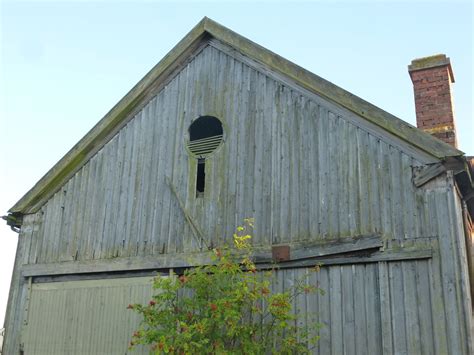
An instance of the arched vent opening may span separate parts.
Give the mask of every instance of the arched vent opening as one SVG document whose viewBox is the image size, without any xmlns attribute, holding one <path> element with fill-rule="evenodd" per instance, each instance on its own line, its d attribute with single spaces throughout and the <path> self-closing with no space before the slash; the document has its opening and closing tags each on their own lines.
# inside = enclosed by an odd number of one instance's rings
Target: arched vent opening
<svg viewBox="0 0 474 355">
<path fill-rule="evenodd" d="M 189 138 L 188 147 L 191 152 L 197 156 L 204 157 L 216 150 L 221 143 L 223 138 L 223 129 L 221 121 L 215 117 L 211 116 L 201 116 L 192 123 L 189 128 Z"/>
<path fill-rule="evenodd" d="M 189 140 L 187 144 L 189 151 L 197 157 L 196 184 L 196 197 L 200 197 L 204 195 L 205 185 L 205 170 L 206 172 L 205 161 L 206 157 L 217 149 L 222 142 L 223 138 L 223 129 L 221 121 L 215 117 L 211 116 L 201 116 L 192 123 L 189 128 Z"/>
</svg>

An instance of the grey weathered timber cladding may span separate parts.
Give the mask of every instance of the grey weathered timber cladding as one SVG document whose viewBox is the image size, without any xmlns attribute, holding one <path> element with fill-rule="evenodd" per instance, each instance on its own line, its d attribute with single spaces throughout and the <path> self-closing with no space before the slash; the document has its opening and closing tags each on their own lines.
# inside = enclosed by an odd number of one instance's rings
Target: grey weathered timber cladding
<svg viewBox="0 0 474 355">
<path fill-rule="evenodd" d="M 413 165 L 422 164 L 419 157 L 413 157 L 400 148 L 373 135 L 343 115 L 352 115 L 315 97 L 308 97 L 210 46 L 199 54 L 66 184 L 53 197 L 39 212 L 29 263 L 43 263 L 194 251 L 198 250 L 178 203 L 166 181 L 167 175 L 177 189 L 177 193 L 195 218 L 209 241 L 215 244 L 245 217 L 254 216 L 258 221 L 254 242 L 263 244 L 346 237 L 380 232 L 389 239 L 419 238 L 424 221 L 416 215 L 423 205 L 423 193 L 415 191 L 411 182 Z M 197 200 L 194 193 L 196 161 L 186 150 L 187 129 L 192 120 L 204 114 L 211 114 L 223 120 L 225 128 L 224 144 L 206 161 L 206 197 Z"/>
<path fill-rule="evenodd" d="M 181 266 L 177 260 L 201 256 L 205 245 L 222 245 L 245 217 L 255 217 L 254 243 L 259 251 L 268 251 L 274 244 L 290 244 L 296 258 L 277 271 L 273 287 L 284 291 L 297 278 L 303 276 L 317 261 L 301 251 L 302 246 L 326 251 L 326 264 L 319 273 L 311 273 L 310 279 L 326 290 L 326 295 L 303 295 L 294 300 L 299 322 L 309 324 L 314 313 L 324 325 L 316 353 L 393 354 L 472 353 L 471 307 L 460 201 L 451 171 L 444 172 L 417 187 L 413 182 L 413 168 L 440 162 L 432 156 L 341 106 L 301 87 L 297 83 L 215 39 L 200 45 L 171 77 L 155 88 L 126 122 L 36 213 L 24 215 L 6 319 L 6 352 L 17 353 L 21 343 L 37 354 L 41 353 L 35 342 L 41 330 L 23 322 L 31 315 L 38 323 L 41 318 L 41 290 L 55 289 L 58 275 L 67 274 L 69 285 L 87 274 L 122 271 L 127 272 L 160 264 L 161 270 Z M 205 160 L 205 196 L 196 197 L 197 159 L 187 150 L 188 128 L 194 119 L 204 115 L 219 117 L 224 127 L 223 144 Z M 366 253 L 352 254 L 357 248 L 330 252 L 346 240 L 366 241 Z M 110 274 L 94 275 L 104 283 L 104 290 L 97 288 L 87 292 L 89 298 L 101 294 L 115 283 Z M 198 225 L 205 243 L 201 243 L 182 210 Z M 60 303 L 65 300 L 59 293 L 53 293 Z"/>
</svg>

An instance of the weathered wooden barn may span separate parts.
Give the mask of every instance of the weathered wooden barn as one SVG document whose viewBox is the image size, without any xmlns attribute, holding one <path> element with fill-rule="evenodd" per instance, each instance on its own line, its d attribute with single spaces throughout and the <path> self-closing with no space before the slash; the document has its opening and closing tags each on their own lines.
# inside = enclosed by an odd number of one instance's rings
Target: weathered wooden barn
<svg viewBox="0 0 474 355">
<path fill-rule="evenodd" d="M 284 289 L 318 262 L 324 263 L 320 273 L 311 273 L 310 282 L 318 282 L 327 294 L 300 296 L 295 303 L 302 324 L 315 311 L 324 325 L 316 354 L 472 354 L 472 311 L 470 287 L 472 220 L 474 209 L 472 169 L 461 151 L 204 17 L 202 21 L 133 88 L 91 131 L 79 142 L 9 211 L 8 224 L 20 234 L 5 323 L 4 354 L 123 354 L 139 318 L 125 309 L 128 303 L 148 301 L 151 276 L 208 262 L 208 248 L 222 244 L 245 217 L 255 217 L 254 241 L 258 263 L 266 263 L 277 254 L 280 268 L 274 286 Z M 416 77 L 436 67 L 453 78 L 450 63 L 443 55 L 413 62 L 410 71 L 416 88 Z M 439 136 L 451 136 L 445 125 L 428 128 Z"/>
</svg>

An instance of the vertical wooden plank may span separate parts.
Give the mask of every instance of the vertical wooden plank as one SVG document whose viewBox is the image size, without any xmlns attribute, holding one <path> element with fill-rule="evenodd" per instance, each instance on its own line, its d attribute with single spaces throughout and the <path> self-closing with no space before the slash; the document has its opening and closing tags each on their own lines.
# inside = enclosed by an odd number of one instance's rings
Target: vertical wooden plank
<svg viewBox="0 0 474 355">
<path fill-rule="evenodd" d="M 353 283 L 352 281 L 353 290 L 354 328 L 354 333 L 355 345 L 354 350 L 356 354 L 369 354 L 368 343 L 368 338 L 369 328 L 367 317 L 371 322 L 369 311 L 366 307 L 367 306 L 366 295 L 366 289 L 371 296 L 371 302 L 375 302 L 376 300 L 375 288 L 370 288 L 371 285 L 367 284 L 365 278 L 372 274 L 371 270 L 365 265 L 352 265 L 352 271 Z M 370 341 L 374 341 L 376 339 L 370 339 Z"/>
<path fill-rule="evenodd" d="M 428 339 L 422 340 L 420 330 L 420 321 L 418 317 L 417 298 L 416 261 L 405 261 L 401 263 L 403 278 L 403 288 L 404 292 L 403 294 L 404 302 L 405 322 L 407 341 L 407 347 L 408 353 L 414 354 L 417 353 L 421 353 L 422 349 L 422 341 L 428 341 Z"/>
<path fill-rule="evenodd" d="M 361 234 L 366 234 L 370 232 L 370 220 L 369 197 L 369 192 L 368 187 L 370 182 L 369 179 L 369 171 L 368 142 L 368 133 L 358 127 L 356 137 L 358 154 L 357 158 L 358 172 L 359 200 L 359 226 Z"/>
<path fill-rule="evenodd" d="M 411 157 L 403 153 L 400 153 L 401 159 L 401 179 L 404 192 L 402 204 L 403 202 L 404 238 L 416 238 L 417 234 L 416 221 L 418 220 L 417 211 L 414 200 L 416 195 L 414 190 L 415 188 L 412 182 L 412 165 L 413 165 Z"/>
<path fill-rule="evenodd" d="M 342 294 L 343 290 L 341 288 L 341 267 L 339 266 L 329 267 L 329 286 L 331 298 L 330 301 L 330 309 L 331 319 L 330 323 L 331 341 L 331 354 L 342 354 L 344 350 L 344 345 L 341 339 L 345 339 L 343 331 L 344 329 L 343 313 Z"/>
<path fill-rule="evenodd" d="M 371 231 L 376 232 L 380 232 L 382 229 L 381 217 L 382 209 L 380 205 L 380 187 L 381 183 L 380 179 L 381 169 L 381 163 L 379 159 L 380 142 L 377 138 L 372 135 L 369 135 L 369 153 L 372 159 L 369 159 L 370 179 L 369 187 L 370 191 L 370 200 L 369 200 L 371 220 Z"/>
<path fill-rule="evenodd" d="M 165 163 L 164 154 L 166 139 L 165 139 L 167 132 L 162 129 L 167 120 L 164 117 L 164 94 L 162 91 L 156 98 L 155 114 L 154 112 L 156 122 L 153 134 L 157 142 L 157 145 L 153 152 L 153 164 L 154 188 L 156 191 L 154 194 L 151 234 L 153 239 L 153 254 L 155 255 L 163 252 L 163 247 L 165 242 L 161 232 L 162 220 L 162 215 L 163 211 L 162 206 L 162 199 L 164 194 L 168 193 L 169 188 L 164 181 L 164 174 L 160 173 L 163 169 Z"/>
<path fill-rule="evenodd" d="M 445 191 L 435 192 L 435 201 L 437 220 L 432 222 L 437 224 L 439 235 L 439 247 L 441 259 L 441 276 L 447 326 L 446 330 L 446 334 L 448 342 L 448 348 L 455 353 L 463 353 L 463 349 L 461 337 L 462 332 L 458 319 L 459 312 L 457 298 L 457 286 L 458 282 L 455 269 L 455 264 L 451 261 L 455 260 L 452 231 L 450 229 L 449 213 L 447 195 Z"/>
<path fill-rule="evenodd" d="M 339 127 L 336 116 L 333 112 L 328 112 L 328 144 L 327 148 L 328 154 L 326 157 L 328 158 L 328 191 L 327 201 L 328 217 L 328 234 L 329 238 L 333 239 L 337 237 L 339 233 L 339 224 L 338 205 L 337 190 L 341 188 L 338 183 L 339 179 L 337 157 L 338 152 L 340 148 L 338 139 L 339 131 Z"/>
<path fill-rule="evenodd" d="M 318 181 L 319 173 L 319 144 L 318 140 L 319 136 L 317 130 L 319 118 L 319 108 L 313 101 L 308 101 L 307 112 L 306 110 L 308 129 L 309 159 L 308 163 L 309 167 L 309 193 L 307 198 L 309 199 L 309 217 L 310 227 L 309 225 L 310 238 L 314 240 L 319 237 L 319 185 Z"/>
<path fill-rule="evenodd" d="M 473 328 L 472 306 L 471 299 L 468 260 L 469 256 L 466 249 L 466 244 L 462 205 L 462 200 L 455 186 L 454 176 L 452 172 L 448 173 L 449 181 L 449 188 L 448 193 L 449 203 L 448 205 L 450 213 L 453 217 L 451 219 L 451 227 L 456 249 L 457 268 L 458 292 L 458 300 L 461 317 L 460 321 L 462 329 L 464 351 L 471 353 L 473 352 L 473 341 L 474 335 L 472 330 Z"/>
<path fill-rule="evenodd" d="M 88 251 L 89 249 L 88 259 L 95 259 L 97 254 L 100 253 L 100 249 L 104 219 L 105 211 L 105 207 L 104 198 L 105 190 L 108 184 L 106 180 L 105 174 L 107 166 L 106 159 L 108 159 L 104 150 L 100 150 L 95 157 L 98 159 L 97 164 L 96 176 L 94 182 L 94 194 L 92 207 L 93 211 L 90 221 L 90 227 L 88 235 L 89 244 Z"/>
<path fill-rule="evenodd" d="M 140 140 L 138 143 L 141 147 L 140 162 L 140 171 L 137 171 L 139 181 L 138 200 L 136 212 L 137 214 L 137 223 L 135 229 L 137 235 L 136 238 L 138 246 L 137 250 L 138 256 L 146 255 L 151 236 L 146 234 L 147 227 L 150 223 L 149 212 L 150 186 L 154 186 L 153 177 L 150 176 L 151 168 L 151 164 L 153 132 L 153 122 L 152 111 L 153 103 L 150 101 L 142 110 L 143 113 L 141 117 L 142 123 L 140 135 Z"/>
<path fill-rule="evenodd" d="M 102 158 L 100 165 L 100 173 L 96 181 L 98 188 L 96 193 L 97 195 L 97 201 L 94 216 L 94 229 L 93 240 L 91 244 L 92 250 L 92 254 L 91 258 L 95 259 L 99 259 L 102 254 L 103 242 L 104 236 L 103 236 L 106 218 L 106 213 L 108 209 L 106 190 L 110 189 L 110 180 L 107 173 L 111 162 L 110 151 L 111 145 L 107 145 L 101 150 Z"/>
<path fill-rule="evenodd" d="M 90 259 L 92 254 L 91 247 L 91 242 L 93 239 L 93 235 L 95 232 L 92 223 L 95 211 L 95 205 L 97 202 L 97 197 L 96 190 L 98 187 L 96 183 L 99 167 L 99 156 L 97 155 L 90 160 L 90 171 L 87 182 L 85 186 L 86 192 L 86 198 L 84 202 L 84 207 L 85 211 L 83 221 L 85 227 L 78 240 L 80 244 L 78 255 L 78 260 L 85 260 Z"/>
<path fill-rule="evenodd" d="M 48 262 L 48 254 L 50 250 L 50 240 L 49 238 L 51 234 L 52 224 L 51 216 L 53 215 L 53 204 L 46 204 L 44 207 L 44 227 L 42 237 L 40 243 L 38 247 L 38 259 L 40 263 L 44 263 Z"/>
<path fill-rule="evenodd" d="M 61 208 L 62 210 L 61 223 L 59 227 L 59 241 L 57 259 L 59 261 L 71 260 L 67 255 L 68 245 L 70 242 L 70 227 L 71 221 L 74 217 L 71 210 L 73 206 L 71 197 L 72 193 L 73 195 L 75 180 L 73 176 L 66 184 L 62 189 L 62 203 Z"/>
<path fill-rule="evenodd" d="M 310 226 L 310 202 L 309 197 L 311 193 L 311 164 L 314 164 L 314 160 L 310 146 L 310 136 L 312 132 L 310 129 L 310 123 L 308 119 L 309 102 L 304 96 L 300 95 L 298 98 L 296 105 L 296 115 L 299 123 L 298 127 L 299 129 L 298 134 L 301 140 L 297 151 L 299 164 L 298 173 L 299 175 L 298 180 L 299 208 L 300 212 L 299 215 L 298 234 L 300 235 L 299 239 L 306 240 L 311 239 Z"/>
<path fill-rule="evenodd" d="M 170 253 L 169 236 L 169 218 L 172 195 L 170 189 L 165 180 L 165 176 L 169 175 L 171 148 L 173 145 L 173 140 L 167 141 L 166 137 L 172 137 L 173 124 L 171 114 L 172 107 L 171 107 L 172 96 L 171 89 L 168 84 L 164 89 L 163 106 L 162 132 L 160 135 L 165 141 L 159 156 L 161 156 L 160 166 L 159 183 L 163 190 L 163 194 L 161 196 L 160 208 L 161 220 L 160 225 L 161 229 L 159 233 L 160 237 L 160 243 L 163 243 L 165 252 Z"/>
<path fill-rule="evenodd" d="M 390 310 L 384 310 L 381 301 L 381 291 L 379 275 L 379 265 L 375 263 L 371 264 L 366 264 L 364 273 L 365 293 L 365 307 L 367 319 L 366 336 L 367 350 L 366 354 L 378 354 L 382 353 L 383 337 L 383 331 L 381 323 L 381 312 L 388 312 L 388 318 L 386 313 L 383 319 L 388 320 Z M 385 344 L 391 352 L 391 337 Z"/>
<path fill-rule="evenodd" d="M 177 106 L 179 94 L 179 82 L 176 79 L 169 84 L 168 100 L 167 104 L 171 106 L 168 115 L 169 124 L 168 139 L 169 148 L 167 158 L 169 161 L 165 173 L 176 187 L 175 176 L 175 164 L 177 157 L 177 150 L 179 149 L 180 137 L 179 131 L 178 108 Z M 167 227 L 166 231 L 163 233 L 167 234 L 167 251 L 170 253 L 176 253 L 177 247 L 176 243 L 175 226 L 177 220 L 183 218 L 182 215 L 178 216 L 179 209 L 178 202 L 175 196 L 170 195 L 170 199 L 167 203 L 165 208 L 168 210 L 166 223 Z M 178 193 L 182 192 L 181 186 L 178 186 Z M 184 198 L 181 195 L 180 198 Z"/>
<path fill-rule="evenodd" d="M 339 197 L 339 203 L 338 207 L 339 211 L 339 216 L 338 220 L 339 226 L 339 237 L 351 235 L 349 224 L 349 217 L 350 213 L 349 204 L 349 197 L 350 193 L 348 193 L 349 189 L 349 151 L 353 149 L 349 145 L 350 140 L 349 137 L 349 123 L 345 121 L 342 117 L 339 117 L 340 126 L 339 131 L 340 129 L 339 153 L 338 162 L 339 168 L 338 179 L 340 188 L 338 189 Z"/>
<path fill-rule="evenodd" d="M 439 246 L 433 242 L 433 246 L 436 251 L 428 262 L 429 267 L 428 270 L 429 280 L 431 287 L 430 294 L 431 312 L 433 319 L 433 331 L 434 349 L 437 354 L 441 354 L 448 353 L 449 346 L 446 334 L 447 332 L 446 327 L 447 327 L 445 306 L 443 296 L 443 290 L 441 272 L 441 260 L 439 252 Z M 425 210 L 428 214 L 427 221 L 437 221 L 437 210 L 435 206 L 436 200 L 434 191 L 427 191 L 426 193 L 425 206 Z M 430 234 L 433 236 L 437 228 L 435 223 L 429 223 L 428 225 Z"/>
<path fill-rule="evenodd" d="M 318 127 L 318 141 L 319 145 L 318 149 L 319 155 L 319 193 L 320 197 L 319 201 L 320 231 L 320 237 L 324 239 L 327 238 L 328 232 L 328 218 L 329 220 L 328 211 L 328 169 L 329 158 L 328 145 L 328 112 L 324 107 L 320 106 L 320 116 Z"/>
<path fill-rule="evenodd" d="M 390 145 L 390 169 L 391 173 L 390 175 L 392 191 L 391 201 L 394 238 L 399 240 L 404 238 L 404 231 L 403 208 L 402 203 L 404 196 L 404 190 L 401 185 L 401 168 L 400 153 L 398 149 Z"/>
<path fill-rule="evenodd" d="M 129 123 L 119 132 L 118 141 L 118 156 L 120 171 L 120 177 L 118 181 L 118 206 L 116 218 L 113 229 L 113 247 L 111 251 L 111 255 L 116 257 L 122 254 L 123 247 L 125 242 L 124 235 L 125 227 L 127 222 L 126 217 L 126 211 L 128 196 L 128 186 L 130 166 L 130 158 L 132 145 L 128 143 L 130 134 Z"/>
<path fill-rule="evenodd" d="M 419 320 L 420 338 L 419 340 L 421 348 L 421 352 L 425 354 L 435 354 L 434 343 L 433 322 L 432 318 L 431 287 L 428 261 L 420 260 L 416 262 L 416 272 L 415 276 L 416 288 L 416 306 Z"/>
<path fill-rule="evenodd" d="M 354 314 L 355 302 L 354 304 L 353 279 L 354 265 L 350 265 L 348 266 L 341 266 L 342 304 L 342 312 L 343 344 L 344 354 L 355 354 L 356 347 L 355 334 L 355 319 Z"/>
<path fill-rule="evenodd" d="M 318 343 L 318 349 L 320 354 L 326 354 L 331 353 L 331 344 L 335 341 L 340 341 L 340 339 L 335 338 L 335 340 L 331 339 L 337 335 L 333 334 L 331 330 L 331 303 L 333 299 L 332 289 L 330 284 L 331 280 L 330 273 L 330 269 L 333 267 L 322 267 L 319 274 L 320 287 L 325 290 L 325 295 L 319 297 L 319 311 L 318 309 L 319 320 L 323 326 L 320 331 L 320 339 Z"/>
<path fill-rule="evenodd" d="M 358 160 L 359 151 L 358 153 L 357 134 L 358 128 L 351 124 L 349 124 L 349 150 L 348 154 L 349 158 L 348 166 L 349 172 L 347 189 L 352 193 L 348 193 L 349 203 L 349 221 L 350 235 L 355 235 L 359 234 L 360 227 L 359 222 L 359 196 L 358 171 L 359 167 Z"/>
<path fill-rule="evenodd" d="M 143 128 L 143 119 L 144 113 L 142 109 L 134 118 L 131 127 L 133 127 L 133 140 L 128 143 L 133 145 L 130 175 L 129 196 L 127 210 L 128 208 L 128 221 L 125 236 L 126 240 L 125 249 L 125 256 L 135 256 L 138 254 L 139 244 L 137 233 L 137 229 L 139 222 L 139 205 L 140 201 L 142 165 L 143 147 L 141 143 Z"/>
<path fill-rule="evenodd" d="M 405 326 L 405 315 L 406 317 L 404 306 L 404 281 L 402 267 L 402 262 L 391 262 L 389 265 L 390 289 L 391 295 L 392 326 L 393 332 L 393 344 L 395 353 L 407 353 L 407 334 Z"/>
<path fill-rule="evenodd" d="M 380 165 L 378 172 L 378 180 L 380 183 L 380 203 L 382 232 L 387 236 L 391 238 L 393 236 L 392 223 L 392 206 L 391 179 L 389 178 L 393 173 L 390 168 L 390 153 L 389 146 L 383 142 L 379 142 L 378 160 Z"/>
<path fill-rule="evenodd" d="M 381 329 L 382 331 L 382 352 L 385 354 L 390 354 L 394 352 L 393 348 L 393 344 L 392 317 L 392 306 L 391 308 L 392 301 L 391 299 L 390 288 L 389 269 L 388 262 L 379 262 L 378 265 L 379 271 L 380 303 Z"/>
<path fill-rule="evenodd" d="M 265 119 L 263 108 L 265 106 L 266 92 L 266 85 L 265 76 L 260 73 L 257 73 L 257 84 L 255 90 L 256 101 L 259 103 L 255 106 L 255 128 L 253 134 L 253 139 L 255 146 L 255 157 L 253 167 L 254 175 L 253 188 L 256 193 L 252 193 L 250 197 L 252 200 L 253 209 L 252 217 L 258 216 L 260 217 L 256 225 L 255 236 L 256 243 L 264 244 L 268 244 L 268 239 L 264 240 L 263 226 L 266 221 L 266 210 L 262 207 L 268 191 L 264 189 L 264 160 L 263 158 L 267 133 L 263 128 Z"/>
<path fill-rule="evenodd" d="M 100 254 L 100 258 L 111 258 L 114 254 L 116 248 L 114 231 L 115 225 L 117 222 L 117 216 L 119 208 L 120 187 L 120 183 L 122 176 L 122 162 L 120 154 L 122 150 L 120 147 L 120 132 L 108 143 L 109 147 L 109 153 L 107 159 L 108 164 L 105 176 L 107 182 L 107 186 L 105 192 L 105 215 L 103 221 L 103 229 Z"/>
<path fill-rule="evenodd" d="M 273 91 L 272 119 L 272 135 L 271 133 L 272 141 L 272 174 L 273 179 L 271 179 L 272 188 L 271 209 L 271 223 L 272 243 L 275 244 L 279 243 L 280 237 L 279 221 L 280 209 L 280 200 L 279 189 L 281 182 L 280 165 L 281 167 L 281 147 L 279 138 L 280 134 L 280 128 L 281 122 L 279 118 L 279 113 L 281 102 L 281 92 L 279 84 L 278 86 L 272 79 L 271 83 Z"/>
</svg>

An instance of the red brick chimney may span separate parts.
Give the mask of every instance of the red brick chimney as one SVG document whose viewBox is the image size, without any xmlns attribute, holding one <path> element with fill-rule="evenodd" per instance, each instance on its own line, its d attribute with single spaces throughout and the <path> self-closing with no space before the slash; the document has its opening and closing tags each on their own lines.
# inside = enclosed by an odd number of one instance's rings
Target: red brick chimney
<svg viewBox="0 0 474 355">
<path fill-rule="evenodd" d="M 451 93 L 451 83 L 454 83 L 454 77 L 449 58 L 442 54 L 432 56 L 413 60 L 408 68 L 411 79 L 413 83 L 416 109 L 417 127 L 453 146 L 457 147 L 456 131 L 454 119 L 454 111 Z"/>
</svg>

